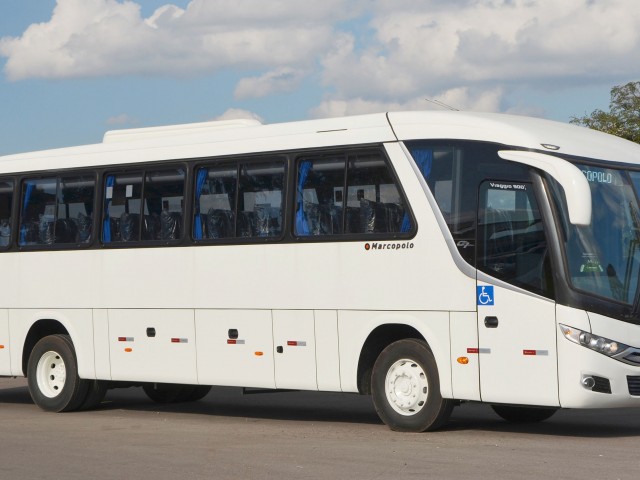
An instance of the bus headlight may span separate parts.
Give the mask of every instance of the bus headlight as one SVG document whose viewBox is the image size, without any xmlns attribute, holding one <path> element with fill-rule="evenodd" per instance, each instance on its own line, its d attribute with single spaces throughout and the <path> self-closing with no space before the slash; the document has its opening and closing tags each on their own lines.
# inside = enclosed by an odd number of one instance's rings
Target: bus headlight
<svg viewBox="0 0 640 480">
<path fill-rule="evenodd" d="M 561 331 L 567 339 L 575 343 L 607 356 L 612 357 L 616 356 L 622 353 L 626 350 L 630 348 L 629 346 L 613 340 L 595 335 L 575 328 L 560 324 Z"/>
</svg>

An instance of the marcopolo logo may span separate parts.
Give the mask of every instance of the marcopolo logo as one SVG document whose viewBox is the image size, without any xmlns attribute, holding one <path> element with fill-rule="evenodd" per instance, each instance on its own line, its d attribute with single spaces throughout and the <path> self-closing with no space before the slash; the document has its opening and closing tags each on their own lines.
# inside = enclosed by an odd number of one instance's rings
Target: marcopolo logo
<svg viewBox="0 0 640 480">
<path fill-rule="evenodd" d="M 399 250 L 414 249 L 414 243 L 410 242 L 373 242 L 371 243 L 366 243 L 364 246 L 366 251 L 375 250 Z"/>
</svg>

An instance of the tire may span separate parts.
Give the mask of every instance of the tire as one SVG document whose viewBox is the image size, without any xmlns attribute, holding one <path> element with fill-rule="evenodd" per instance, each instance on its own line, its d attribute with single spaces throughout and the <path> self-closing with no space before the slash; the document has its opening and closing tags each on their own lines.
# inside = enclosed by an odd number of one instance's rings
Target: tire
<svg viewBox="0 0 640 480">
<path fill-rule="evenodd" d="M 77 410 L 91 410 L 97 408 L 100 404 L 104 398 L 106 394 L 108 389 L 108 385 L 106 381 L 93 380 L 89 381 L 89 385 L 87 394 L 85 398 Z"/>
<path fill-rule="evenodd" d="M 45 337 L 35 344 L 29 358 L 27 372 L 29 391 L 34 403 L 45 411 L 59 412 L 76 410 L 87 397 L 89 382 L 78 377 L 77 366 L 77 359 L 74 347 L 68 335 L 57 334 Z"/>
<path fill-rule="evenodd" d="M 496 414 L 506 421 L 513 423 L 532 423 L 544 421 L 551 417 L 558 410 L 555 408 L 551 408 L 521 407 L 501 405 L 492 405 L 492 408 Z"/>
<path fill-rule="evenodd" d="M 439 377 L 435 358 L 425 342 L 417 339 L 404 339 L 393 343 L 383 350 L 375 362 L 372 373 L 372 393 L 375 409 L 382 420 L 392 431 L 419 432 L 438 429 L 446 423 L 454 406 L 454 401 L 450 399 L 443 399 L 440 393 Z"/>
<path fill-rule="evenodd" d="M 185 401 L 198 401 L 205 397 L 211 390 L 212 386 L 196 385 L 193 390 L 189 396 Z"/>
<path fill-rule="evenodd" d="M 153 401 L 157 403 L 164 404 L 175 403 L 185 401 L 186 397 L 191 394 L 191 386 L 187 385 L 173 384 L 157 383 L 144 384 L 143 389 L 146 395 Z"/>
</svg>

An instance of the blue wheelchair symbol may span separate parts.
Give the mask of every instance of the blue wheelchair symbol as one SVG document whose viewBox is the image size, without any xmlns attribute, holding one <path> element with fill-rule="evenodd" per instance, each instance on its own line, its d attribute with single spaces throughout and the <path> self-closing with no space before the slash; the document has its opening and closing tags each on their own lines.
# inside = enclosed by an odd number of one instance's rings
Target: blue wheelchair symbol
<svg viewBox="0 0 640 480">
<path fill-rule="evenodd" d="M 494 286 L 477 286 L 477 305 L 482 306 L 494 306 Z"/>
</svg>

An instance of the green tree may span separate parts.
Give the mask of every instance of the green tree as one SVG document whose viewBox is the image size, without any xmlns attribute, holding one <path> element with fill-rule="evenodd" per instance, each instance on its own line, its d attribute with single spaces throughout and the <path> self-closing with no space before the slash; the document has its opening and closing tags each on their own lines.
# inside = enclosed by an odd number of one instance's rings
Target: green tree
<svg viewBox="0 0 640 480">
<path fill-rule="evenodd" d="M 630 140 L 640 144 L 640 81 L 630 82 L 624 85 L 616 86 L 611 89 L 611 97 L 608 113 L 599 109 L 595 110 L 589 115 L 581 117 L 572 117 L 570 121 L 572 123 L 608 133 Z"/>
</svg>

